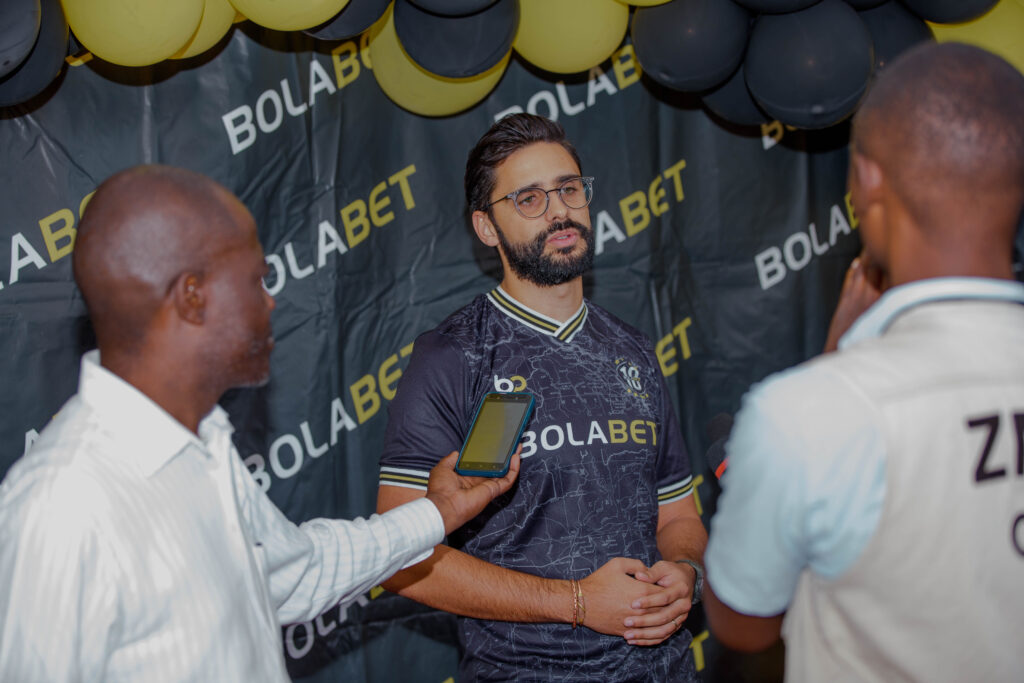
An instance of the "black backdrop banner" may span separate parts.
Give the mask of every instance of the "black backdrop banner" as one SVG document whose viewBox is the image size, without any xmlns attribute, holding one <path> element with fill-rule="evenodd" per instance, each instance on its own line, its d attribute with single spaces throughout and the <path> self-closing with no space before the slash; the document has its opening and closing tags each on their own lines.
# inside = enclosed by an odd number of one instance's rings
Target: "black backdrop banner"
<svg viewBox="0 0 1024 683">
<path fill-rule="evenodd" d="M 277 33 L 245 22 L 215 49 L 194 59 L 129 70 L 79 55 L 47 92 L 27 104 L 0 110 L 0 206 L 0 475 L 21 455 L 76 387 L 79 357 L 94 342 L 81 298 L 72 281 L 70 259 L 77 222 L 97 184 L 119 169 L 142 163 L 165 163 L 204 172 L 236 193 L 254 214 L 271 271 L 265 283 L 277 300 L 271 382 L 261 389 L 231 391 L 222 399 L 237 429 L 236 444 L 256 480 L 292 520 L 367 515 L 375 508 L 378 458 L 390 403 L 416 336 L 495 284 L 501 273 L 495 255 L 476 241 L 469 224 L 461 182 L 469 148 L 498 116 L 521 109 L 559 120 L 581 153 L 585 173 L 596 177 L 591 215 L 598 243 L 595 270 L 585 278 L 585 295 L 650 335 L 670 387 L 698 477 L 698 503 L 707 524 L 717 490 L 702 456 L 708 447 L 707 424 L 718 413 L 734 413 L 750 384 L 819 352 L 847 264 L 859 250 L 858 228 L 845 192 L 848 130 L 842 125 L 820 132 L 792 131 L 775 122 L 756 129 L 737 129 L 706 114 L 696 98 L 666 91 L 643 76 L 628 41 L 603 65 L 575 78 L 542 73 L 514 57 L 498 86 L 482 103 L 459 115 L 429 119 L 405 111 L 386 98 L 374 79 L 365 37 L 326 43 L 298 33 Z M 444 681 L 455 675 L 457 658 L 452 617 L 376 589 L 349 606 L 332 608 L 312 622 L 283 628 L 290 674 L 306 680 Z M 716 650 L 696 609 L 689 622 L 699 667 L 710 670 Z"/>
</svg>

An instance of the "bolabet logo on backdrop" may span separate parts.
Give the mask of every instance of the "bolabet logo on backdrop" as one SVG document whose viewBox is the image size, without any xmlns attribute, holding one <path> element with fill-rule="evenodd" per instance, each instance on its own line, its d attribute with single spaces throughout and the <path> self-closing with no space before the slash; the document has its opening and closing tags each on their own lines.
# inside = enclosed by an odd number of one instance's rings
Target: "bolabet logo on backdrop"
<svg viewBox="0 0 1024 683">
<path fill-rule="evenodd" d="M 853 211 L 850 194 L 844 196 L 845 212 L 836 203 L 829 208 L 829 228 L 819 230 L 815 223 L 810 223 L 806 231 L 801 230 L 793 233 L 785 239 L 781 246 L 771 246 L 754 255 L 754 261 L 761 290 L 766 290 L 782 282 L 789 272 L 796 272 L 802 270 L 814 259 L 823 255 L 836 245 L 841 237 L 848 236 L 858 227 L 859 222 Z"/>
<path fill-rule="evenodd" d="M 304 115 L 313 106 L 338 92 L 357 79 L 364 69 L 370 69 L 368 50 L 369 31 L 360 36 L 358 47 L 353 39 L 342 43 L 331 51 L 331 72 L 314 55 L 310 56 L 308 75 L 308 89 L 302 89 L 300 84 L 282 78 L 277 86 L 267 89 L 260 94 L 253 105 L 243 104 L 222 115 L 222 120 L 233 156 L 253 146 L 260 134 L 266 135 L 277 131 L 285 120 L 285 114 L 292 118 Z"/>
</svg>

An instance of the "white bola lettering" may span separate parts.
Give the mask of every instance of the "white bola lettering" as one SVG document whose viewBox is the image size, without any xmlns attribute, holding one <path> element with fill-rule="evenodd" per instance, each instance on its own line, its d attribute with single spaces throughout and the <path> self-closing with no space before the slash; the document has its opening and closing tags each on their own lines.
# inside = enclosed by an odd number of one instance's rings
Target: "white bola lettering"
<svg viewBox="0 0 1024 683">
<path fill-rule="evenodd" d="M 293 659 L 299 659 L 305 656 L 312 648 L 315 641 L 311 622 L 299 622 L 301 623 L 292 624 L 287 627 L 285 637 L 285 643 L 288 656 Z M 303 633 L 303 644 L 298 647 L 295 643 L 295 635 L 300 628 Z"/>
<path fill-rule="evenodd" d="M 264 133 L 271 133 L 279 127 L 283 121 L 283 105 L 281 99 L 276 90 L 268 90 L 263 92 L 257 100 L 255 108 L 257 124 L 260 130 Z M 272 119 L 267 119 L 265 103 L 271 102 L 273 106 L 274 115 Z"/>
<path fill-rule="evenodd" d="M 270 448 L 269 457 L 271 468 L 274 473 L 278 478 L 285 479 L 292 477 L 301 469 L 304 457 L 304 453 L 301 445 L 298 439 L 292 434 L 285 434 L 275 439 Z M 293 461 L 290 467 L 283 466 L 281 462 L 281 449 L 287 445 L 292 451 L 293 455 Z"/>
<path fill-rule="evenodd" d="M 802 231 L 791 234 L 784 241 L 781 249 L 777 246 L 771 246 L 754 255 L 754 261 L 759 283 L 764 291 L 782 282 L 790 271 L 796 272 L 805 268 L 814 257 L 822 256 L 837 243 L 839 236 L 852 234 L 852 230 L 838 205 L 831 205 L 830 210 L 829 238 L 827 242 L 820 242 L 816 223 L 810 223 L 806 232 Z"/>
<path fill-rule="evenodd" d="M 594 443 L 595 440 L 599 440 L 607 445 L 608 441 L 600 426 L 596 421 L 592 421 L 587 439 L 587 445 Z"/>
<path fill-rule="evenodd" d="M 541 444 L 544 449 L 550 451 L 560 448 L 564 443 L 564 434 L 560 426 L 556 425 L 550 425 L 541 430 Z M 555 433 L 557 436 L 557 442 L 553 443 L 549 443 L 548 434 Z"/>
</svg>

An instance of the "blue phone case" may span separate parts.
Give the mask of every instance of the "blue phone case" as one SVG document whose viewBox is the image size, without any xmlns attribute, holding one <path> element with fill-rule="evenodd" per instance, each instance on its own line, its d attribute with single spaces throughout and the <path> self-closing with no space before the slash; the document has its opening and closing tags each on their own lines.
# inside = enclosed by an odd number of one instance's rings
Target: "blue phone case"
<svg viewBox="0 0 1024 683">
<path fill-rule="evenodd" d="M 455 471 L 463 476 L 502 477 L 507 474 L 511 457 L 515 450 L 524 429 L 532 413 L 534 402 L 533 394 L 525 392 L 490 392 L 483 397 L 478 407 L 457 459 Z M 463 459 L 468 445 L 478 425 L 478 421 L 482 410 L 489 400 L 493 402 L 505 403 L 516 406 L 521 406 L 525 403 L 525 410 L 514 433 L 514 438 L 507 442 L 507 450 L 501 463 L 488 463 L 488 467 L 493 466 L 497 469 L 481 469 L 472 467 L 477 463 L 464 463 Z"/>
</svg>

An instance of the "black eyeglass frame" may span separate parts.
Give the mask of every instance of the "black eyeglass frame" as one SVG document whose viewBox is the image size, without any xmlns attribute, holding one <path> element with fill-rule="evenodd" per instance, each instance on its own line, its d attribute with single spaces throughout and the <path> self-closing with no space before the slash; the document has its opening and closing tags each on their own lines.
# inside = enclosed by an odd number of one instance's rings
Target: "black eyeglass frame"
<svg viewBox="0 0 1024 683">
<path fill-rule="evenodd" d="M 550 204 L 549 192 L 557 191 L 560 199 L 567 208 L 574 209 L 581 209 L 589 206 L 593 198 L 593 183 L 595 178 L 591 176 L 575 176 L 565 180 L 557 187 L 547 190 L 543 188 L 533 186 L 518 189 L 487 204 L 488 209 L 498 202 L 512 199 L 515 210 L 523 217 L 527 219 L 534 219 L 539 218 L 547 212 Z M 535 216 L 528 216 L 521 209 L 517 201 L 518 195 L 531 190 L 536 190 L 544 193 L 545 201 L 543 210 Z M 585 202 L 582 206 L 576 207 L 572 206 L 565 200 L 564 189 L 568 184 L 576 181 L 583 181 Z"/>
</svg>

